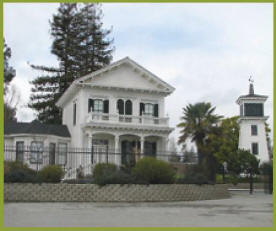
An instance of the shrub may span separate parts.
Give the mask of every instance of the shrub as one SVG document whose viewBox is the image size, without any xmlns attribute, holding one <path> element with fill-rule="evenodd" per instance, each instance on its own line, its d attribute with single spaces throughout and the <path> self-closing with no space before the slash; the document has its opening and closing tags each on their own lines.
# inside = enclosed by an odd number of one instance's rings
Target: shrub
<svg viewBox="0 0 276 231">
<path fill-rule="evenodd" d="M 181 184 L 198 184 L 200 185 L 205 184 L 209 184 L 208 179 L 201 167 L 198 165 L 190 165 L 192 166 L 187 166 L 186 170 L 185 168 L 185 173 L 183 177 L 177 179 L 176 182 L 176 183 Z"/>
<path fill-rule="evenodd" d="M 42 182 L 48 182 L 55 183 L 60 182 L 63 176 L 64 176 L 64 172 L 62 168 L 60 166 L 56 165 L 48 165 L 41 169 L 38 174 Z"/>
<path fill-rule="evenodd" d="M 174 179 L 175 173 L 173 169 L 168 163 L 161 160 L 157 160 L 156 158 L 152 157 L 145 157 L 143 158 L 137 162 L 136 166 L 132 168 L 132 173 L 137 181 L 144 182 L 150 184 L 169 184 L 174 182 Z"/>
<path fill-rule="evenodd" d="M 4 182 L 35 182 L 39 181 L 37 175 L 36 171 L 33 170 L 29 168 L 27 164 L 23 164 L 22 162 L 14 161 L 8 161 L 4 163 Z"/>
<path fill-rule="evenodd" d="M 99 185 L 114 184 L 126 184 L 135 183 L 135 181 L 134 177 L 131 174 L 130 175 L 126 169 L 118 169 L 116 165 L 113 164 L 101 163 L 95 166 L 93 170 L 93 178 L 95 183 Z"/>
<path fill-rule="evenodd" d="M 117 171 L 118 170 L 116 165 L 115 164 L 105 163 L 99 163 L 98 165 L 97 163 L 93 169 L 92 176 L 93 174 L 93 179 L 96 180 L 101 177 L 105 174 L 109 173 L 110 174 L 111 174 Z"/>
<path fill-rule="evenodd" d="M 135 183 L 135 178 L 131 175 L 124 172 L 120 170 L 116 170 L 116 171 L 111 173 L 107 171 L 103 173 L 104 174 L 96 179 L 95 178 L 95 183 L 102 186 L 108 184 L 128 184 Z"/>
</svg>

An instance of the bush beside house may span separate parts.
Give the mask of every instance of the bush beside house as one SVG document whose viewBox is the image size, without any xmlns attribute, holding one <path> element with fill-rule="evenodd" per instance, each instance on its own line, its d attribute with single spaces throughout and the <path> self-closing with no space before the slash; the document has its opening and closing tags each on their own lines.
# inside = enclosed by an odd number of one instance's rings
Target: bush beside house
<svg viewBox="0 0 276 231">
<path fill-rule="evenodd" d="M 56 183 L 60 182 L 64 174 L 63 170 L 60 166 L 54 165 L 50 165 L 45 167 L 39 171 L 38 172 L 34 170 L 29 168 L 28 165 L 18 161 L 6 161 L 4 164 L 4 182 L 9 183 L 13 183 L 18 182 L 25 183 L 29 182 L 30 183 L 42 183 L 40 182 Z"/>
</svg>

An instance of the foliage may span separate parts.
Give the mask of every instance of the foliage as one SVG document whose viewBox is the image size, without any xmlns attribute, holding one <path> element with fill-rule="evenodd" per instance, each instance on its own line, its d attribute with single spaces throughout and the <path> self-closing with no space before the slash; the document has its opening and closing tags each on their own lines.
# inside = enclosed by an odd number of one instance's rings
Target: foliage
<svg viewBox="0 0 276 231">
<path fill-rule="evenodd" d="M 208 179 L 203 170 L 201 166 L 199 165 L 192 165 L 186 167 L 184 176 L 180 177 L 177 180 L 176 178 L 176 183 L 179 184 L 197 184 L 201 185 L 203 184 L 207 184 L 209 183 Z"/>
<path fill-rule="evenodd" d="M 6 161 L 4 164 L 4 182 L 37 182 L 38 180 L 38 178 L 36 172 L 28 167 L 27 165 L 22 163 L 23 162 L 15 161 Z"/>
<path fill-rule="evenodd" d="M 6 43 L 4 38 L 4 47 L 3 51 L 4 55 L 4 83 L 6 84 L 10 83 L 13 78 L 15 77 L 16 73 L 15 69 L 9 65 L 9 60 L 11 57 L 11 53 L 12 55 L 10 47 L 9 48 L 7 44 Z"/>
<path fill-rule="evenodd" d="M 31 82 L 33 86 L 29 104 L 28 106 L 38 112 L 38 120 L 47 123 L 61 123 L 61 113 L 55 104 L 62 95 L 75 79 L 99 69 L 110 63 L 112 59 L 112 53 L 114 49 L 111 45 L 113 41 L 107 38 L 112 30 L 106 30 L 102 28 L 102 13 L 98 4 L 90 3 L 86 4 L 74 3 L 60 3 L 57 13 L 53 15 L 50 25 L 50 32 L 53 39 L 51 51 L 58 59 L 58 66 L 54 67 L 31 65 L 32 69 L 43 71 L 41 75 Z"/>
<path fill-rule="evenodd" d="M 95 183 L 99 185 L 114 184 L 125 184 L 136 183 L 136 182 L 134 178 L 130 173 L 126 168 L 125 170 L 117 168 L 117 166 L 113 164 L 103 163 L 99 163 L 94 167 L 93 172 L 93 178 Z"/>
<path fill-rule="evenodd" d="M 191 138 L 191 141 L 196 143 L 197 148 L 198 152 L 198 160 L 201 165 L 202 159 L 202 155 L 204 155 L 202 148 L 204 147 L 206 138 L 207 138 L 214 125 L 220 120 L 221 116 L 215 115 L 214 113 L 215 107 L 212 107 L 211 103 L 200 102 L 195 104 L 190 104 L 183 109 L 183 115 L 181 118 L 182 122 L 176 126 L 182 129 L 180 132 L 181 136 L 179 137 L 178 144 L 184 144 L 188 138 Z"/>
<path fill-rule="evenodd" d="M 168 163 L 161 160 L 157 160 L 156 158 L 150 157 L 145 157 L 141 159 L 140 159 L 132 169 L 132 173 L 138 181 L 142 181 L 147 183 L 150 184 L 168 184 L 173 183 L 174 179 L 175 173 L 173 169 Z"/>
<path fill-rule="evenodd" d="M 41 181 L 46 182 L 56 183 L 60 182 L 63 176 L 64 176 L 64 172 L 62 168 L 60 166 L 56 165 L 49 165 L 47 166 L 46 166 L 39 171 L 38 174 L 41 180 Z"/>
<path fill-rule="evenodd" d="M 11 96 L 9 101 L 7 96 L 9 83 L 11 82 L 14 77 L 15 77 L 16 73 L 15 69 L 9 65 L 9 60 L 11 57 L 11 50 L 6 43 L 4 38 L 4 51 L 3 49 L 4 57 L 4 120 L 7 121 L 12 121 L 10 120 L 16 121 L 16 106 L 18 105 L 13 105 L 11 101 L 12 101 L 14 95 L 13 93 L 15 92 L 10 92 L 13 94 L 10 94 Z"/>
</svg>

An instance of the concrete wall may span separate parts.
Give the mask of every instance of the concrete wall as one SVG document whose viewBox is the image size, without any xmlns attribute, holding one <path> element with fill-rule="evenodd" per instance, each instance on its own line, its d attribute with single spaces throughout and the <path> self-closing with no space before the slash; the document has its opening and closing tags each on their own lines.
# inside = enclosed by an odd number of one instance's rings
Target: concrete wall
<svg viewBox="0 0 276 231">
<path fill-rule="evenodd" d="M 94 184 L 52 184 L 10 183 L 5 183 L 4 188 L 4 200 L 7 202 L 15 201 L 26 202 L 117 202 L 131 202 L 154 201 L 185 201 L 204 200 L 229 198 L 230 195 L 227 189 L 227 185 L 186 185 L 182 184 L 160 185 L 109 185 L 101 187 Z"/>
</svg>

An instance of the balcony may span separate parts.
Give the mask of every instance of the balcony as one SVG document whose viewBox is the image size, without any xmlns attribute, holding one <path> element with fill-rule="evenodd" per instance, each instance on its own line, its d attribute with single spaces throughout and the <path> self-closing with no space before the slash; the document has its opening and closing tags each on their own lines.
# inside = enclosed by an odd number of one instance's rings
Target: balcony
<svg viewBox="0 0 276 231">
<path fill-rule="evenodd" d="M 140 116 L 126 115 L 113 114 L 103 113 L 90 112 L 87 116 L 86 119 L 86 123 L 95 122 L 114 123 L 118 124 L 119 123 L 123 124 L 140 125 L 161 126 L 169 126 L 169 118 L 167 117 L 162 117 L 164 118 L 150 116 L 144 115 Z"/>
</svg>

